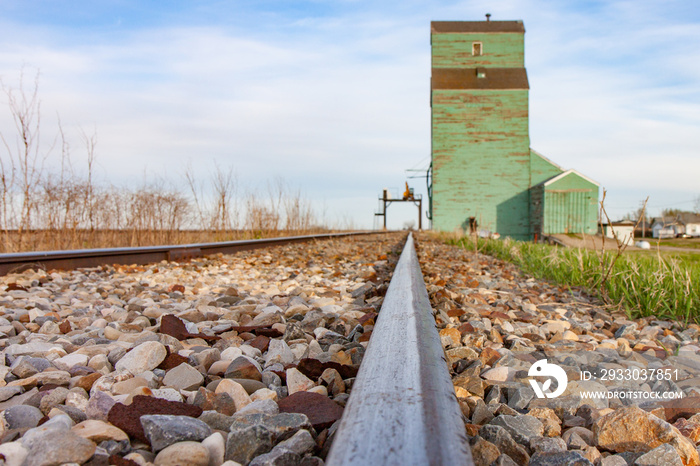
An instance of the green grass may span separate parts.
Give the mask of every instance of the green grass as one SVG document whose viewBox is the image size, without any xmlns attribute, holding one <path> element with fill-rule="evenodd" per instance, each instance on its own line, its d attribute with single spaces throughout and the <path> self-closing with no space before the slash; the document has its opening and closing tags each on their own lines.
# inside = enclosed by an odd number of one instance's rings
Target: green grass
<svg viewBox="0 0 700 466">
<path fill-rule="evenodd" d="M 700 240 L 696 239 L 684 238 L 686 239 L 681 239 L 663 240 L 659 241 L 659 245 L 664 246 L 681 248 L 685 248 L 700 249 Z M 656 243 L 652 243 L 653 246 Z"/>
<path fill-rule="evenodd" d="M 536 277 L 550 280 L 562 285 L 582 287 L 609 303 L 622 305 L 630 317 L 652 316 L 689 322 L 700 322 L 700 254 L 688 253 L 659 253 L 655 251 L 639 251 L 624 254 L 614 261 L 616 251 L 602 252 L 576 248 L 563 248 L 547 245 L 507 240 L 479 240 L 477 248 L 481 252 L 515 264 L 524 271 Z M 462 238 L 448 242 L 473 250 L 475 241 L 470 238 Z M 606 279 L 606 272 L 611 267 L 610 272 Z"/>
</svg>

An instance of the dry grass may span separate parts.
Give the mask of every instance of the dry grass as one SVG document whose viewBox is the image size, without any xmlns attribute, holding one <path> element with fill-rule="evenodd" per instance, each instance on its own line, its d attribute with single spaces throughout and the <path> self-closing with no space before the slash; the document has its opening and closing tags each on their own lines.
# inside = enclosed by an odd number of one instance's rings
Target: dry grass
<svg viewBox="0 0 700 466">
<path fill-rule="evenodd" d="M 17 87 L 13 88 L 0 83 L 15 128 L 0 129 L 0 252 L 12 252 L 207 242 L 326 231 L 308 199 L 298 190 L 279 179 L 267 184 L 266 190 L 244 188 L 239 185 L 232 168 L 214 166 L 207 180 L 198 180 L 192 175 L 194 171 L 187 167 L 180 183 L 157 178 L 144 181 L 139 186 L 118 186 L 95 176 L 97 136 L 81 130 L 79 137 L 86 164 L 75 168 L 71 156 L 71 145 L 59 122 L 54 144 L 41 143 L 41 114 L 38 93 L 38 73 L 32 84 L 27 86 L 22 72 Z"/>
</svg>

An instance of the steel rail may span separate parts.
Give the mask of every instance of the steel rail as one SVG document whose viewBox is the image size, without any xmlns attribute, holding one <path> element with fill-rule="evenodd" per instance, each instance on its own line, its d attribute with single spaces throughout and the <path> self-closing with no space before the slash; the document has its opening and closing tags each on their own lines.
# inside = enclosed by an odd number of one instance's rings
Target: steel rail
<svg viewBox="0 0 700 466">
<path fill-rule="evenodd" d="M 413 238 L 410 234 L 393 275 L 348 402 L 334 439 L 326 464 L 332 466 L 362 465 L 473 465 L 465 429 L 446 362 L 429 299 L 414 247 Z"/>
<path fill-rule="evenodd" d="M 92 267 L 109 264 L 145 264 L 159 262 L 163 260 L 178 261 L 211 254 L 222 253 L 228 254 L 240 251 L 314 240 L 319 240 L 359 235 L 383 233 L 379 231 L 362 231 L 356 232 L 333 233 L 236 241 L 155 246 L 48 251 L 0 254 L 0 275 L 5 275 L 29 266 L 39 267 L 46 269 L 73 269 L 81 267 Z"/>
</svg>

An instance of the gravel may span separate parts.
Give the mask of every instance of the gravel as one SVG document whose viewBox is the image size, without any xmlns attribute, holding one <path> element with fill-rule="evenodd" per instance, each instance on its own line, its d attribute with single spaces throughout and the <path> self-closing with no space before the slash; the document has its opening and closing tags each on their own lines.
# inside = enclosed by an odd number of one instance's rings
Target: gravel
<svg viewBox="0 0 700 466">
<path fill-rule="evenodd" d="M 418 235 L 419 257 L 432 304 L 437 311 L 437 323 L 453 376 L 453 381 L 477 465 L 503 464 L 503 454 L 516 464 L 694 464 L 700 464 L 697 448 L 700 433 L 700 326 L 655 318 L 629 319 L 624 313 L 609 309 L 580 290 L 556 286 L 527 276 L 511 265 L 489 256 L 445 245 L 436 235 L 426 233 Z M 528 373 L 534 363 L 543 360 L 562 368 L 568 381 L 566 390 L 555 398 L 537 398 L 530 381 L 541 385 L 551 378 L 551 386 L 543 391 L 552 393 L 558 385 L 553 378 L 533 377 Z M 602 398 L 589 398 L 594 393 L 602 394 Z M 671 392 L 684 398 L 670 399 Z M 542 443 L 546 439 L 557 439 L 555 443 Z"/>
<path fill-rule="evenodd" d="M 279 464 L 280 460 L 322 465 L 321 455 L 328 450 L 328 429 L 341 416 L 401 247 L 402 234 L 384 234 L 276 247 L 229 255 L 217 255 L 182 263 L 166 262 L 145 266 L 105 266 L 66 272 L 33 270 L 0 278 L 0 367 L 0 452 L 10 464 L 48 464 L 73 463 L 108 464 L 110 454 L 141 464 L 237 464 Z"/>
<path fill-rule="evenodd" d="M 0 451 L 8 464 L 39 463 L 107 464 L 111 454 L 139 464 L 193 464 L 234 466 L 238 464 L 321 464 L 353 385 L 404 236 L 392 234 L 315 242 L 150 266 L 106 266 L 67 272 L 32 270 L 0 278 L 0 385 Z M 433 234 L 417 235 L 418 253 L 476 464 L 592 464 L 597 465 L 700 464 L 697 448 L 700 437 L 700 327 L 650 317 L 637 320 L 605 307 L 579 290 L 560 287 L 525 276 L 514 267 L 490 257 L 446 245 Z M 550 395 L 559 385 L 528 374 L 535 361 L 558 365 L 566 375 L 567 387 L 559 397 L 538 398 L 533 382 Z M 667 393 L 683 393 L 684 399 L 669 399 Z M 602 398 L 587 398 L 592 393 L 605 393 Z"/>
</svg>

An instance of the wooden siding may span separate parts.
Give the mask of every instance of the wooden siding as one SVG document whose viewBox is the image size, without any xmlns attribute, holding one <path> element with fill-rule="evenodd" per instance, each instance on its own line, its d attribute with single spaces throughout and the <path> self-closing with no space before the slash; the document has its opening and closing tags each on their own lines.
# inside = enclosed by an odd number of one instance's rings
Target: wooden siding
<svg viewBox="0 0 700 466">
<path fill-rule="evenodd" d="M 532 235 L 533 239 L 540 239 L 543 233 L 544 215 L 544 187 L 543 183 L 535 186 L 530 189 L 530 203 L 531 225 Z"/>
<path fill-rule="evenodd" d="M 479 67 L 514 68 L 524 68 L 524 33 L 445 33 L 443 34 L 432 34 L 431 38 L 432 48 L 432 68 L 475 68 Z M 472 46 L 474 42 L 482 42 L 482 56 L 472 56 Z"/>
<path fill-rule="evenodd" d="M 534 186 L 563 173 L 563 170 L 558 166 L 545 158 L 536 152 L 531 150 L 530 152 L 531 156 L 530 168 L 531 180 L 531 186 Z"/>
<path fill-rule="evenodd" d="M 529 167 L 530 161 L 528 115 L 528 90 L 503 90 L 499 91 L 483 90 L 434 90 L 432 106 L 433 159 L 433 224 L 437 230 L 448 231 L 466 227 L 469 217 L 474 216 L 482 228 L 520 239 L 529 239 Z"/>
</svg>

